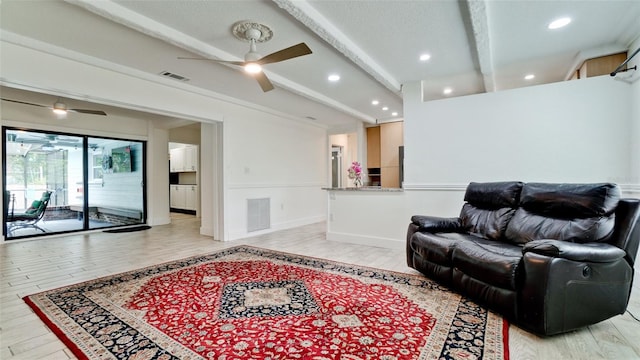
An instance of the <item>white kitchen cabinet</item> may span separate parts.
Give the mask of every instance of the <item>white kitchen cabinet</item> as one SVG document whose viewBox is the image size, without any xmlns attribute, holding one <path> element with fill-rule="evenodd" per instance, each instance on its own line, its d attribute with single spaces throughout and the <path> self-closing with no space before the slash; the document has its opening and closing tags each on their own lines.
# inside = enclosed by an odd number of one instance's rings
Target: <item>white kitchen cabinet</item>
<svg viewBox="0 0 640 360">
<path fill-rule="evenodd" d="M 170 206 L 171 208 L 187 210 L 197 210 L 198 198 L 198 185 L 170 185 Z"/>
<path fill-rule="evenodd" d="M 179 172 L 183 171 L 184 167 L 184 148 L 177 148 L 175 149 L 171 149 L 170 152 L 170 171 L 173 172 Z"/>
<path fill-rule="evenodd" d="M 184 148 L 184 158 L 183 167 L 184 171 L 198 171 L 198 146 L 188 146 Z"/>
<path fill-rule="evenodd" d="M 170 207 L 178 209 L 186 209 L 186 192 L 183 185 L 170 185 Z"/>
<path fill-rule="evenodd" d="M 194 172 L 198 170 L 198 147 L 194 145 L 187 146 L 173 149 L 170 150 L 170 172 Z"/>
<path fill-rule="evenodd" d="M 184 190 L 185 192 L 185 209 L 190 210 L 195 210 L 197 209 L 198 199 L 198 189 L 197 185 L 186 185 Z"/>
</svg>

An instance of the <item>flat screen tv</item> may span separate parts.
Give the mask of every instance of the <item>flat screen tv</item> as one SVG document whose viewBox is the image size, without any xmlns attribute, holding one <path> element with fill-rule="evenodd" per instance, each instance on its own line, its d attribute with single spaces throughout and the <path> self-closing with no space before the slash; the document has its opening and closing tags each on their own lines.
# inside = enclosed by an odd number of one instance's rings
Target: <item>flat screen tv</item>
<svg viewBox="0 0 640 360">
<path fill-rule="evenodd" d="M 111 152 L 113 174 L 114 173 L 132 172 L 132 167 L 131 146 L 126 146 L 124 147 L 114 148 Z"/>
</svg>

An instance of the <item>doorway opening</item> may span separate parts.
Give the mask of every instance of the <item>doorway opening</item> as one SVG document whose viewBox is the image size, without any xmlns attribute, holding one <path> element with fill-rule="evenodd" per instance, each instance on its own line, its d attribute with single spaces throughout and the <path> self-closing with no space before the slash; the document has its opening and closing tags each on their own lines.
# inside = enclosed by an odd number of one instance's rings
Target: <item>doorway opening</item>
<svg viewBox="0 0 640 360">
<path fill-rule="evenodd" d="M 4 212 L 3 232 L 6 240 L 52 234 L 146 223 L 146 165 L 146 142 L 133 140 L 109 138 L 54 132 L 3 127 L 3 153 L 2 166 L 3 170 Z"/>
<path fill-rule="evenodd" d="M 332 179 L 332 188 L 338 188 L 342 187 L 342 165 L 343 147 L 334 145 L 332 147 L 331 159 Z"/>
<path fill-rule="evenodd" d="M 200 188 L 199 190 L 199 146 L 195 144 L 189 144 L 169 142 L 169 167 L 170 171 L 169 176 L 170 191 L 169 189 L 170 209 L 170 213 L 178 213 L 194 215 L 198 214 Z"/>
</svg>

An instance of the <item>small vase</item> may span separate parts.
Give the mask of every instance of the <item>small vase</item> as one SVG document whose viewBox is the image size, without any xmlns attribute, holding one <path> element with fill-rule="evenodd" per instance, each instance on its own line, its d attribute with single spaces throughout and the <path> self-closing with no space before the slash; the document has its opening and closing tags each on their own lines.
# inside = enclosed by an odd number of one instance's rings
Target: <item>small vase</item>
<svg viewBox="0 0 640 360">
<path fill-rule="evenodd" d="M 354 186 L 357 188 L 362 186 L 362 180 L 360 178 L 356 178 L 355 180 L 354 178 Z"/>
</svg>

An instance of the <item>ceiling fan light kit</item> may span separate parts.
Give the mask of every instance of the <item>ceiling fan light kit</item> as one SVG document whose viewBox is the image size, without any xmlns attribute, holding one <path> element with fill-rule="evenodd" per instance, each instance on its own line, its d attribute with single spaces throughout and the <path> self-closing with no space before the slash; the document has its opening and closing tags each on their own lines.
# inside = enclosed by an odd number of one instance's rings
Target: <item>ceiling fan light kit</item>
<svg viewBox="0 0 640 360">
<path fill-rule="evenodd" d="M 66 104 L 58 100 L 58 101 L 55 102 L 52 109 L 55 114 L 62 115 L 67 114 L 67 108 Z"/>
<path fill-rule="evenodd" d="M 256 74 L 261 72 L 262 70 L 262 66 L 256 63 L 250 62 L 245 65 L 244 68 L 245 71 L 250 74 Z"/>
</svg>

